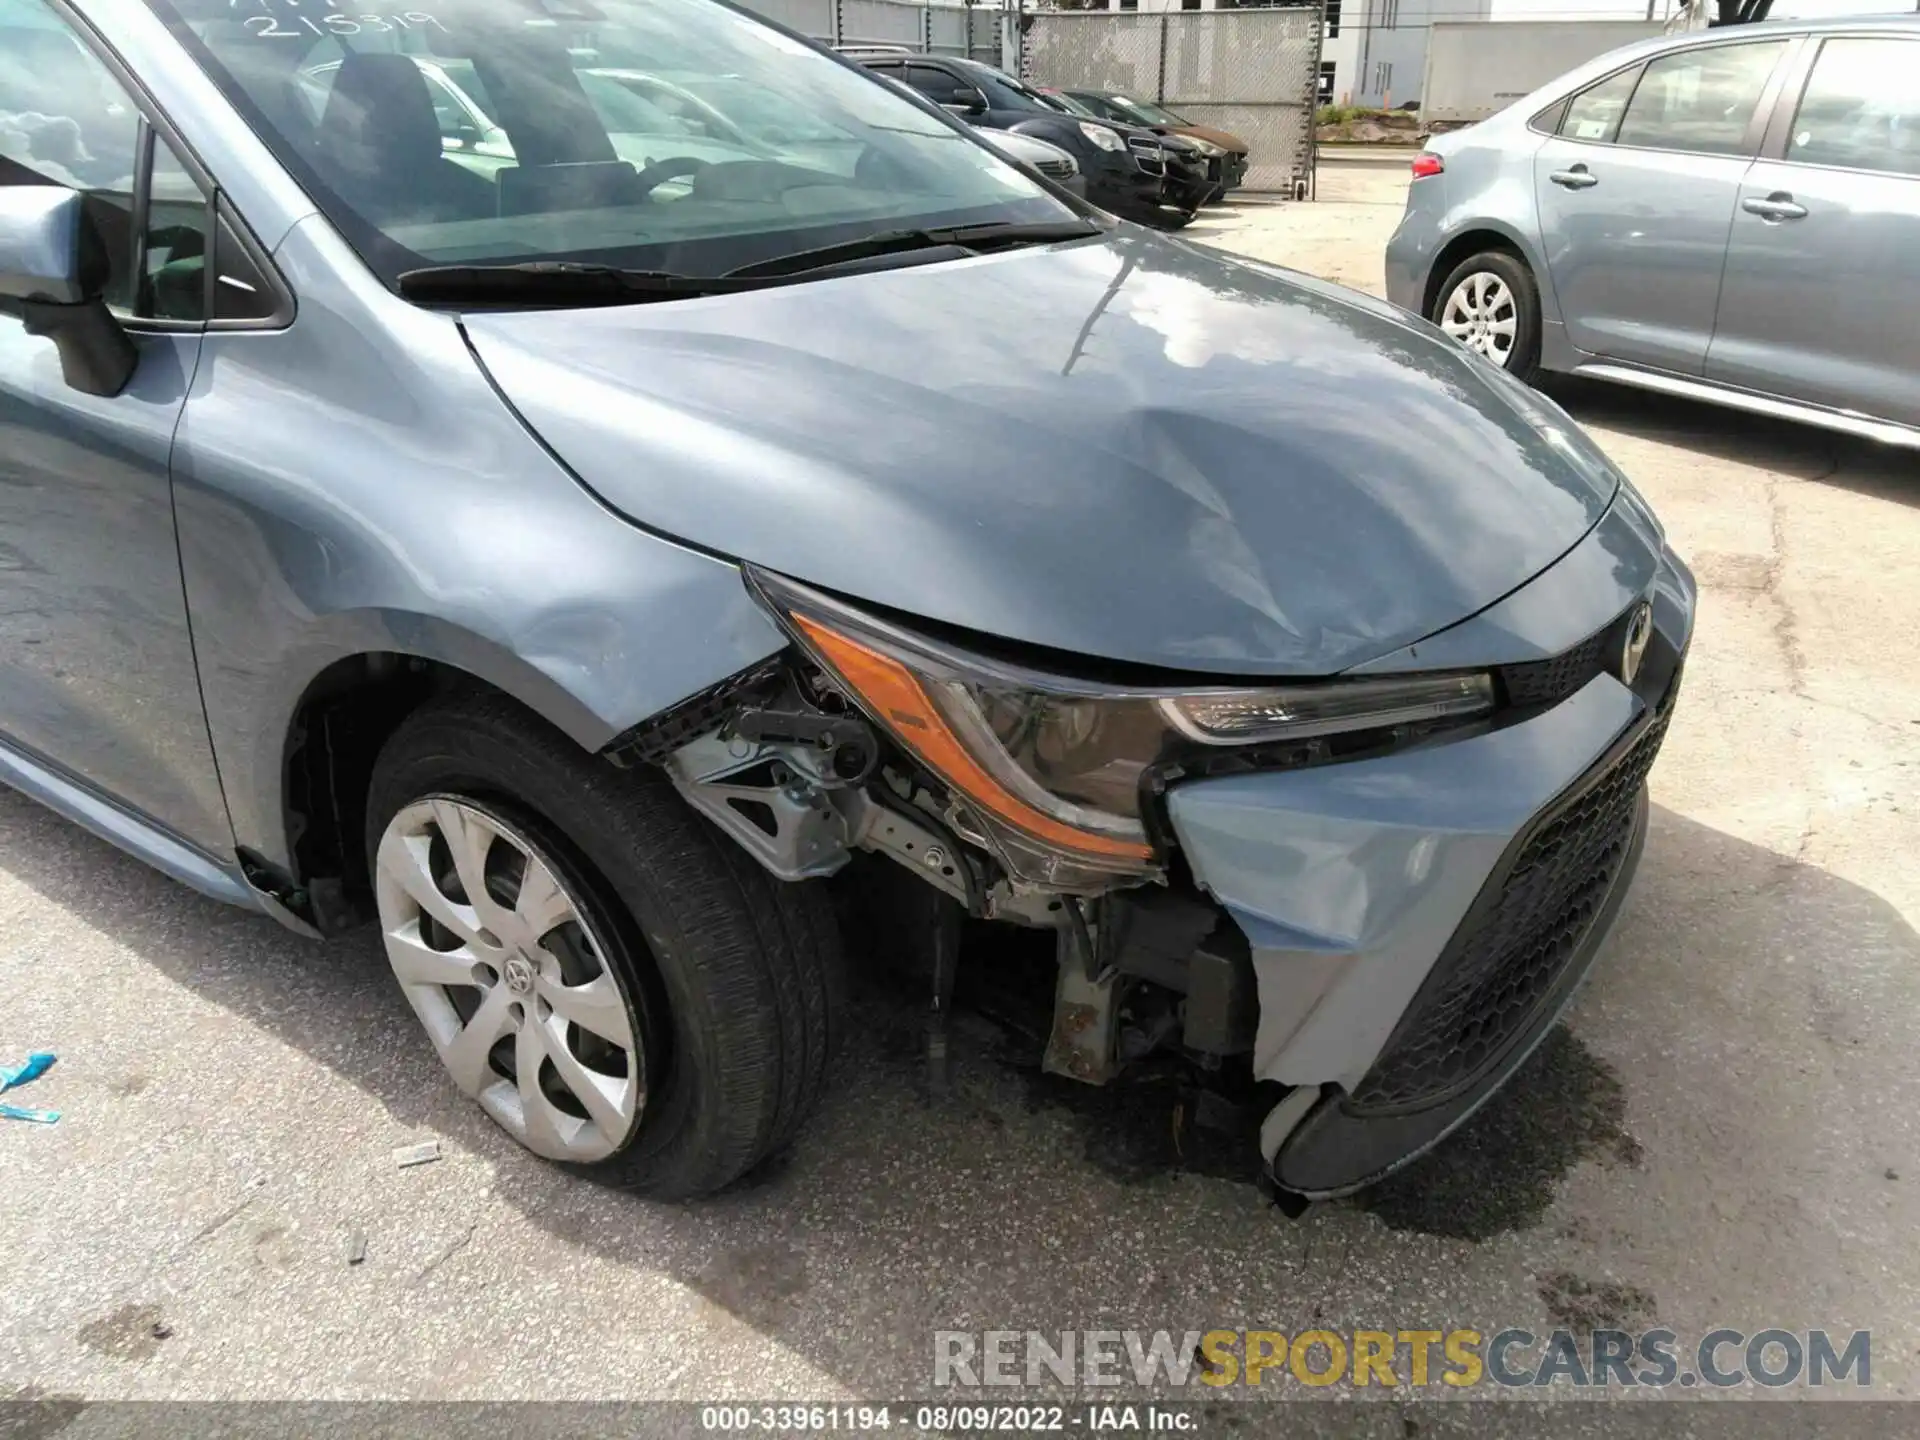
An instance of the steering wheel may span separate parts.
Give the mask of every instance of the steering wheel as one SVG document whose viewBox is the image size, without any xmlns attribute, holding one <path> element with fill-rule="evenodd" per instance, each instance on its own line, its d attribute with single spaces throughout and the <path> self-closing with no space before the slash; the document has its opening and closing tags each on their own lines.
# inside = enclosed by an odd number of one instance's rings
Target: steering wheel
<svg viewBox="0 0 1920 1440">
<path fill-rule="evenodd" d="M 649 164 L 637 172 L 636 181 L 640 195 L 648 195 L 659 186 L 665 182 L 695 174 L 707 168 L 711 162 L 692 156 L 671 156 Z"/>
</svg>

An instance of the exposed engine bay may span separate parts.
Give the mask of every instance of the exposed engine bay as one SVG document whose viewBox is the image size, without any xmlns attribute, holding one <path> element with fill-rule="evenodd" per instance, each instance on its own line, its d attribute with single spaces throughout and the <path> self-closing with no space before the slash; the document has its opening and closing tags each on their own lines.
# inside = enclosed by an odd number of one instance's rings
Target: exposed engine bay
<svg viewBox="0 0 1920 1440">
<path fill-rule="evenodd" d="M 996 922 L 1051 935 L 1051 1017 L 1020 1028 L 1045 1039 L 1043 1069 L 1091 1086 L 1178 1069 L 1194 1098 L 1257 1138 L 1279 1199 L 1289 1210 L 1366 1187 L 1440 1142 L 1510 1075 L 1569 1000 L 1610 927 L 1646 835 L 1646 779 L 1673 704 L 1683 647 L 1655 634 L 1650 602 L 1638 600 L 1562 655 L 1512 666 L 1229 686 L 1158 674 L 1041 670 L 974 637 L 897 621 L 757 570 L 748 583 L 792 641 L 783 653 L 657 716 L 609 749 L 611 759 L 660 765 L 686 800 L 784 881 L 848 874 L 858 892 L 911 889 L 921 904 L 895 906 L 888 967 L 926 986 L 929 1088 L 943 1091 L 963 923 Z M 1028 971 L 973 951 L 971 995 L 1037 1000 Z"/>
<path fill-rule="evenodd" d="M 1257 1054 L 1263 1005 L 1292 994 L 1291 975 L 1304 974 L 1295 1010 L 1312 1003 L 1328 977 L 1325 954 L 1282 958 L 1263 975 L 1244 926 L 1199 884 L 1172 832 L 1173 787 L 1186 780 L 1307 769 L 1419 749 L 1435 736 L 1485 732 L 1496 703 L 1490 676 L 1460 671 L 1251 688 L 1171 682 L 1168 677 L 1066 678 L 981 650 L 977 636 L 952 641 L 757 570 L 748 583 L 793 641 L 784 653 L 656 717 L 608 751 L 615 761 L 660 764 L 686 799 L 783 881 L 835 876 L 862 853 L 885 858 L 884 874 L 909 874 L 938 897 L 890 941 L 902 971 L 926 983 L 929 1090 L 944 1092 L 962 921 L 997 922 L 1051 933 L 1056 964 L 1042 1068 L 1086 1085 L 1106 1085 L 1135 1068 L 1181 1067 L 1197 1102 L 1238 1129 L 1257 1129 L 1267 1161 L 1321 1104 L 1339 1064 L 1292 1077 L 1270 1075 Z M 1316 1185 L 1317 1194 L 1344 1193 L 1367 1177 L 1356 1173 Z M 1296 1214 L 1311 1192 L 1279 1186 L 1279 1201 Z"/>
<path fill-rule="evenodd" d="M 1214 903 L 1175 889 L 1165 868 L 1144 869 L 1135 876 L 1070 871 L 1056 881 L 1028 878 L 1009 869 L 975 810 L 864 719 L 827 670 L 792 655 L 734 680 L 666 717 L 616 758 L 662 763 L 683 796 L 775 875 L 793 881 L 834 876 L 860 851 L 884 858 L 943 897 L 926 936 L 933 957 L 928 1058 L 935 1088 L 945 1085 L 945 1018 L 956 977 L 958 920 L 969 917 L 1053 932 L 1059 964 L 1047 1071 L 1085 1083 L 1102 1085 L 1148 1054 L 1178 1051 L 1206 1071 L 1251 1050 L 1257 1009 L 1246 940 Z"/>
</svg>

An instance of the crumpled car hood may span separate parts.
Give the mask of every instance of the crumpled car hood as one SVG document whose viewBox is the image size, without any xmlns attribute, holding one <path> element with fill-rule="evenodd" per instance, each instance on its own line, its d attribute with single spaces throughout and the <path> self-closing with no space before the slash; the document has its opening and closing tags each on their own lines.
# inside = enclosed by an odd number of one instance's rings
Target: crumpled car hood
<svg viewBox="0 0 1920 1440">
<path fill-rule="evenodd" d="M 653 530 L 898 612 L 1080 656 L 1224 676 L 1330 674 L 1411 643 L 1487 607 L 1569 551 L 1607 508 L 1617 472 L 1553 406 L 1378 300 L 1125 226 L 1102 239 L 924 266 L 854 274 L 739 295 L 583 311 L 468 314 L 463 320 L 478 358 L 525 421 L 607 505 Z"/>
</svg>

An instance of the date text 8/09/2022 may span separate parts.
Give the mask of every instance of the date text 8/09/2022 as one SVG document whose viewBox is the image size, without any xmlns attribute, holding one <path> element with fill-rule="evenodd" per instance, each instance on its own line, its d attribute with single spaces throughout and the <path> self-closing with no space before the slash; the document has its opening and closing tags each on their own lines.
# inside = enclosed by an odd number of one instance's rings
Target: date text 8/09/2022
<svg viewBox="0 0 1920 1440">
<path fill-rule="evenodd" d="M 1080 1433 L 1137 1432 L 1174 1434 L 1196 1431 L 1199 1418 L 1186 1407 L 1159 1404 L 1001 1405 L 963 1403 L 907 1405 L 703 1405 L 700 1414 L 701 1429 L 724 1432 L 887 1432 L 895 1428 L 923 1433 L 1038 1432 L 1073 1430 Z"/>
</svg>

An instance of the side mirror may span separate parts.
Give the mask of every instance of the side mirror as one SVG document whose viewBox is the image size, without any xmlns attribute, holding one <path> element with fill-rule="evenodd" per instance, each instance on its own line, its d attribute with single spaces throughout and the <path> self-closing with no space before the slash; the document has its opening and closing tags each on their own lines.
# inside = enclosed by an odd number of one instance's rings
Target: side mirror
<svg viewBox="0 0 1920 1440">
<path fill-rule="evenodd" d="M 956 92 L 952 98 L 942 102 L 942 108 L 960 117 L 971 118 L 985 115 L 988 109 L 984 97 L 977 92 L 970 93 Z"/>
<path fill-rule="evenodd" d="M 139 359 L 136 347 L 102 299 L 108 271 L 106 251 L 85 213 L 83 195 L 61 186 L 0 186 L 0 309 L 21 315 L 27 333 L 51 339 L 57 347 L 66 384 L 85 393 L 108 397 L 119 394 L 130 380 Z"/>
<path fill-rule="evenodd" d="M 89 298 L 89 279 L 98 282 L 91 290 L 96 295 L 105 278 L 103 263 L 89 276 L 89 261 L 102 262 L 105 257 L 86 254 L 82 195 L 61 185 L 0 186 L 0 299 L 65 305 L 82 303 Z"/>
</svg>

